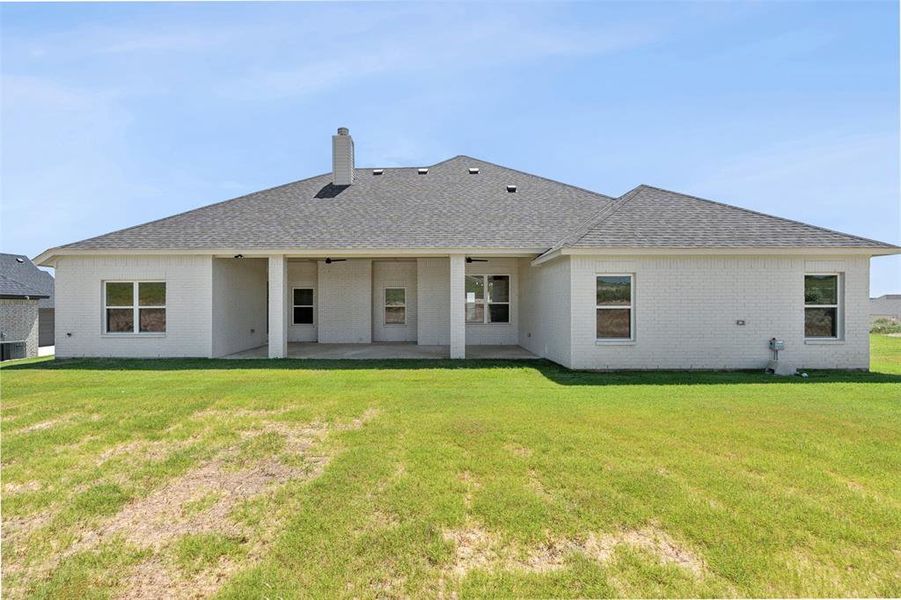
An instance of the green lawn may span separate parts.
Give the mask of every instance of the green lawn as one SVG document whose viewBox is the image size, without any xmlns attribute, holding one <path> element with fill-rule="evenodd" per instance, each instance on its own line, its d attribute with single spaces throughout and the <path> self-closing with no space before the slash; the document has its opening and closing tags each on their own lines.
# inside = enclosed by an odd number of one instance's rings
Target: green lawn
<svg viewBox="0 0 901 600">
<path fill-rule="evenodd" d="M 901 338 L 873 337 L 872 373 L 811 373 L 809 378 L 776 378 L 757 373 L 573 374 L 549 363 L 427 362 L 342 363 L 285 361 L 34 361 L 2 367 L 3 591 L 8 598 L 157 597 L 164 586 L 183 597 L 318 597 L 901 596 Z"/>
</svg>

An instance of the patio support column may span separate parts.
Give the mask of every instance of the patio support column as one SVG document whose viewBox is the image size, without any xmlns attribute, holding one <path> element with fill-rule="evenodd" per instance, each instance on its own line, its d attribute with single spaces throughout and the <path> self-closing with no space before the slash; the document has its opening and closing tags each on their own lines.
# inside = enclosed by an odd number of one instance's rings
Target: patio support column
<svg viewBox="0 0 901 600">
<path fill-rule="evenodd" d="M 450 359 L 465 359 L 465 255 L 450 255 L 450 335 Z"/>
<path fill-rule="evenodd" d="M 287 358 L 287 303 L 288 299 L 287 280 L 287 259 L 282 254 L 268 257 L 268 311 L 269 321 L 268 344 L 268 358 Z"/>
</svg>

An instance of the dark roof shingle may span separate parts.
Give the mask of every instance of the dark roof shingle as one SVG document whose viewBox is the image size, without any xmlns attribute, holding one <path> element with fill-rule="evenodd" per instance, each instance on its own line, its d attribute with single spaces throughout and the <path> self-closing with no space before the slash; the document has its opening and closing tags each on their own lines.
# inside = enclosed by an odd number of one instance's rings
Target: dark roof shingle
<svg viewBox="0 0 901 600">
<path fill-rule="evenodd" d="M 13 298 L 27 297 L 40 298 L 39 308 L 52 308 L 53 287 L 54 281 L 50 274 L 36 267 L 28 257 L 23 255 L 0 253 L 0 297 Z"/>
<path fill-rule="evenodd" d="M 600 212 L 593 221 L 570 238 L 561 242 L 558 246 L 580 248 L 613 248 L 617 247 L 654 248 L 747 248 L 762 247 L 785 248 L 806 247 L 829 248 L 895 248 L 890 244 L 876 241 L 741 208 L 649 186 L 642 184 L 615 201 L 615 208 Z"/>
<path fill-rule="evenodd" d="M 459 248 L 484 249 L 612 248 L 616 247 L 657 248 L 895 248 L 891 245 L 648 186 L 640 186 L 618 199 L 465 156 L 458 156 L 431 166 L 424 175 L 418 168 L 383 168 L 377 176 L 371 168 L 355 170 L 354 185 L 334 186 L 328 173 L 75 243 L 61 247 L 70 250 L 186 250 Z M 478 174 L 470 174 L 471 167 L 478 167 Z"/>
<path fill-rule="evenodd" d="M 345 187 L 332 185 L 329 173 L 198 209 L 178 215 L 64 246 L 71 249 L 337 248 L 546 248 L 613 200 L 606 196 L 461 155 L 429 167 L 428 174 L 419 175 L 416 168 L 385 168 L 381 175 L 373 175 L 373 169 L 355 169 L 355 184 Z M 507 192 L 507 184 L 517 185 L 515 193 Z M 479 174 L 468 174 L 471 166 L 479 167 Z"/>
</svg>

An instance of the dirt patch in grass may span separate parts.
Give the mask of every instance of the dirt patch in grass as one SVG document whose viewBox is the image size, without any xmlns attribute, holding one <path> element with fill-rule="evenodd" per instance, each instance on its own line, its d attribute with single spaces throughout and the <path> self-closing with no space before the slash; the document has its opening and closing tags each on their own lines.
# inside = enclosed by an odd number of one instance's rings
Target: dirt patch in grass
<svg viewBox="0 0 901 600">
<path fill-rule="evenodd" d="M 544 573 L 563 569 L 567 555 L 575 553 L 603 564 L 610 563 L 618 546 L 626 546 L 641 550 L 653 556 L 662 564 L 671 564 L 686 570 L 698 579 L 704 577 L 707 571 L 706 564 L 699 556 L 658 527 L 651 525 L 638 529 L 632 529 L 599 535 L 591 533 L 581 540 L 569 539 L 552 539 L 533 547 L 524 548 L 514 545 L 501 545 L 497 536 L 485 530 L 473 522 L 469 522 L 463 529 L 444 531 L 444 539 L 455 546 L 454 560 L 445 572 L 460 577 L 475 569 L 490 571 L 516 570 L 534 573 Z"/>
<path fill-rule="evenodd" d="M 154 556 L 136 567 L 127 581 L 123 597 L 135 599 L 158 598 L 162 589 L 175 598 L 204 598 L 212 595 L 237 571 L 259 560 L 272 539 L 276 524 L 268 522 L 253 528 L 238 525 L 229 516 L 239 503 L 264 494 L 290 481 L 313 479 L 321 474 L 331 458 L 320 446 L 331 430 L 343 431 L 360 428 L 378 413 L 369 409 L 361 417 L 333 426 L 320 422 L 297 425 L 285 422 L 268 422 L 242 435 L 243 440 L 274 434 L 285 437 L 280 457 L 252 458 L 238 469 L 228 468 L 238 449 L 233 448 L 147 497 L 128 506 L 107 524 L 102 534 L 122 534 L 134 544 L 154 549 Z M 210 567 L 186 572 L 160 559 L 161 551 L 180 539 L 199 534 L 213 534 L 240 540 L 246 552 L 241 563 L 223 555 Z"/>
<path fill-rule="evenodd" d="M 373 529 L 382 530 L 391 529 L 398 526 L 401 523 L 395 515 L 380 509 L 374 509 L 371 514 L 370 520 L 370 524 Z"/>
<path fill-rule="evenodd" d="M 477 569 L 488 570 L 498 563 L 500 558 L 498 551 L 498 541 L 496 537 L 482 528 L 474 522 L 470 522 L 466 527 L 456 530 L 448 530 L 443 533 L 444 540 L 454 544 L 455 548 L 454 560 L 448 571 L 458 577 L 464 576 L 470 571 Z"/>
<path fill-rule="evenodd" d="M 633 530 L 626 530 L 597 537 L 591 534 L 582 546 L 585 554 L 602 562 L 608 562 L 612 557 L 617 546 L 624 545 L 642 550 L 656 557 L 661 563 L 672 564 L 687 570 L 697 577 L 702 577 L 706 571 L 706 564 L 700 557 L 686 547 L 677 542 L 663 530 L 655 526 L 648 526 L 641 529 Z"/>
<path fill-rule="evenodd" d="M 100 466 L 112 459 L 123 457 L 135 458 L 141 461 L 158 461 L 164 459 L 172 453 L 191 444 L 192 440 L 168 441 L 156 440 L 158 441 L 133 441 L 120 444 L 106 450 L 99 455 L 96 464 Z"/>
<path fill-rule="evenodd" d="M 3 516 L 2 532 L 4 540 L 18 542 L 30 536 L 33 532 L 49 523 L 54 514 L 45 511 L 31 514 L 24 516 Z M 5 563 L 4 567 L 8 568 Z"/>
<path fill-rule="evenodd" d="M 64 419 L 53 419 L 37 423 L 36 423 L 16 431 L 16 433 L 32 433 L 38 431 L 42 431 L 53 427 L 64 421 Z"/>
<path fill-rule="evenodd" d="M 99 529 L 83 537 L 79 545 L 92 547 L 116 535 L 122 535 L 125 540 L 139 546 L 148 546 L 156 550 L 177 537 L 189 533 L 222 531 L 226 533 L 240 534 L 235 525 L 229 523 L 228 515 L 238 502 L 263 493 L 268 487 L 308 475 L 316 476 L 325 462 L 325 457 L 314 456 L 308 469 L 286 466 L 276 459 L 262 460 L 239 470 L 227 470 L 222 459 L 215 459 L 185 474 L 146 497 L 129 504 Z M 218 500 L 205 510 L 193 512 L 183 510 L 184 505 L 195 500 L 198 493 L 218 495 Z"/>
<path fill-rule="evenodd" d="M 353 419 L 348 422 L 340 422 L 336 425 L 336 429 L 343 431 L 360 429 L 364 425 L 376 417 L 380 412 L 378 408 L 371 407 L 366 409 L 362 415 Z"/>
<path fill-rule="evenodd" d="M 13 495 L 23 493 L 38 491 L 41 487 L 40 481 L 29 481 L 20 483 L 10 482 L 5 483 L 3 487 L 4 495 Z"/>
<path fill-rule="evenodd" d="M 566 555 L 571 552 L 577 551 L 579 547 L 565 540 L 561 541 L 551 540 L 529 550 L 525 558 L 511 558 L 508 562 L 508 568 L 528 571 L 535 573 L 544 573 L 558 570 L 563 568 Z"/>
<path fill-rule="evenodd" d="M 514 443 L 510 443 L 505 446 L 507 450 L 516 456 L 520 458 L 528 458 L 532 456 L 533 452 L 530 448 Z"/>
<path fill-rule="evenodd" d="M 285 414 L 291 411 L 291 408 L 269 409 L 236 409 L 208 408 L 192 413 L 189 417 L 194 420 L 225 419 L 242 418 L 267 419 Z"/>
<path fill-rule="evenodd" d="M 319 476 L 332 456 L 322 444 L 331 431 L 345 431 L 361 427 L 377 413 L 368 410 L 360 418 L 330 426 L 323 422 L 301 424 L 273 421 L 266 421 L 249 430 L 240 433 L 240 442 L 162 486 L 145 497 L 133 500 L 92 530 L 88 531 L 48 564 L 28 567 L 28 580 L 39 580 L 64 559 L 77 553 L 94 550 L 103 543 L 122 540 L 134 547 L 151 551 L 150 557 L 134 567 L 124 585 L 122 598 L 201 598 L 211 595 L 238 569 L 259 558 L 272 536 L 273 523 L 251 528 L 239 524 L 232 519 L 232 511 L 241 503 L 270 492 L 291 481 L 309 480 Z M 240 541 L 244 555 L 240 564 L 225 555 L 206 568 L 192 569 L 189 574 L 175 564 L 170 551 L 181 538 L 200 535 L 221 536 Z M 113 448 L 100 457 L 101 462 L 125 454 L 135 453 L 145 460 L 163 457 L 172 450 L 174 444 L 165 442 L 130 442 Z M 18 539 L 24 530 L 33 531 L 50 519 L 33 517 L 18 523 L 4 522 L 4 533 L 15 533 Z M 268 452 L 267 445 L 248 453 L 245 449 L 263 436 L 283 438 L 276 452 Z"/>
<path fill-rule="evenodd" d="M 125 581 L 117 598 L 124 599 L 143 599 L 206 598 L 211 596 L 239 569 L 239 565 L 227 557 L 222 557 L 211 567 L 198 572 L 188 574 L 179 571 L 159 556 L 155 556 L 133 569 Z"/>
</svg>

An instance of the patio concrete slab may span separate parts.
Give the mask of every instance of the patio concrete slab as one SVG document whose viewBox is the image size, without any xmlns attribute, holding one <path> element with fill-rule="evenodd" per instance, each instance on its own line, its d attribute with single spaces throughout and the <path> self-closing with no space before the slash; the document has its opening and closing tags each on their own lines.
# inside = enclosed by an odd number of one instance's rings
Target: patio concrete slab
<svg viewBox="0 0 901 600">
<path fill-rule="evenodd" d="M 418 345 L 414 343 L 333 344 L 332 344 L 316 343 L 288 343 L 288 358 L 307 359 L 449 359 L 449 347 L 438 345 L 432 346 Z M 509 345 L 466 346 L 466 357 L 473 359 L 497 359 L 512 360 L 537 359 L 538 357 L 519 346 Z M 229 359 L 256 359 L 268 357 L 268 346 L 261 346 L 226 356 Z"/>
</svg>

